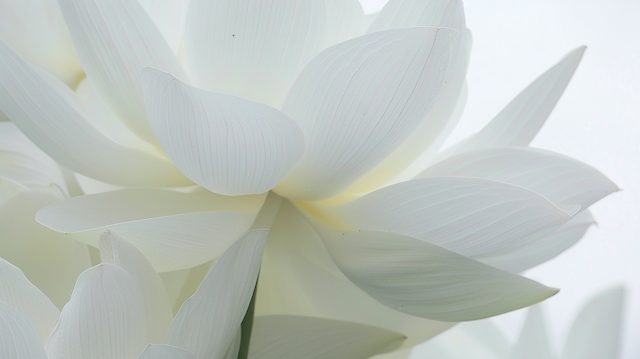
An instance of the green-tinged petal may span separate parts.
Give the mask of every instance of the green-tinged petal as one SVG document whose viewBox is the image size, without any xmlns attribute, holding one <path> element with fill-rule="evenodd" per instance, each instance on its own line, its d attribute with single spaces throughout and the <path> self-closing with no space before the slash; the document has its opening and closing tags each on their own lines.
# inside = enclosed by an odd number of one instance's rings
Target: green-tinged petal
<svg viewBox="0 0 640 359">
<path fill-rule="evenodd" d="M 197 359 L 196 355 L 186 349 L 168 345 L 160 344 L 150 344 L 138 358 L 139 359 Z"/>
<path fill-rule="evenodd" d="M 529 307 L 527 317 L 519 337 L 515 345 L 512 349 L 510 353 L 509 359 L 552 359 L 556 358 L 552 355 L 542 309 L 539 305 Z"/>
</svg>

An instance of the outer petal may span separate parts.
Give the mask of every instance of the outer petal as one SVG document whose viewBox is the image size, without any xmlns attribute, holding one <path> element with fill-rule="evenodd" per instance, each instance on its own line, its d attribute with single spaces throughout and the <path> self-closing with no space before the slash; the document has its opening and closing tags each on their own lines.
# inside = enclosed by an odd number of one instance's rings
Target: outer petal
<svg viewBox="0 0 640 359">
<path fill-rule="evenodd" d="M 315 54 L 319 52 L 324 44 L 325 18 L 325 1 L 271 0 L 191 0 L 187 17 L 187 26 L 185 34 L 185 51 L 190 70 L 198 86 L 217 92 L 228 93 L 264 103 L 279 108 L 289 89 L 299 73 Z"/>
<path fill-rule="evenodd" d="M 304 137 L 297 124 L 280 111 L 262 104 L 233 96 L 206 91 L 192 87 L 178 80 L 170 74 L 149 68 L 143 68 L 145 101 L 150 122 L 158 141 L 169 157 L 190 179 L 214 192 L 227 195 L 236 195 L 262 193 L 271 189 L 284 177 L 300 158 L 304 149 Z"/>
<path fill-rule="evenodd" d="M 559 228 L 571 219 L 570 215 L 540 195 L 524 188 L 491 180 L 463 177 L 437 177 L 408 181 L 384 188 L 347 203 L 338 205 L 322 205 L 300 204 L 319 217 L 339 227 L 349 229 L 369 229 L 399 233 L 424 240 L 466 256 L 483 256 L 507 250 L 511 251 L 520 246 L 541 238 Z"/>
<path fill-rule="evenodd" d="M 548 335 L 545 327 L 543 314 L 540 305 L 529 307 L 527 317 L 517 342 L 510 353 L 509 359 L 554 359 L 551 350 L 548 339 Z"/>
<path fill-rule="evenodd" d="M 85 118 L 85 113 L 71 90 L 51 76 L 47 78 L 27 64 L 5 44 L 0 41 L 0 108 L 28 138 L 61 164 L 74 171 L 111 183 L 125 185 L 187 185 L 191 183 L 169 161 L 155 157 L 139 151 L 120 146 L 98 131 Z"/>
<path fill-rule="evenodd" d="M 185 80 L 186 75 L 173 52 L 154 23 L 137 1 L 123 0 L 106 1 L 94 0 L 60 0 L 60 7 L 67 23 L 84 69 L 106 101 L 118 114 L 123 123 L 139 136 L 151 143 L 156 142 L 147 120 L 142 95 L 142 78 L 139 70 L 147 65 L 168 71 Z"/>
<path fill-rule="evenodd" d="M 458 154 L 442 161 L 426 169 L 418 177 L 458 176 L 477 177 L 486 178 L 518 185 L 532 190 L 539 193 L 556 204 L 567 204 L 578 205 L 585 209 L 595 202 L 609 194 L 620 190 L 617 186 L 598 170 L 571 158 L 545 150 L 523 147 L 493 147 Z"/>
<path fill-rule="evenodd" d="M 462 2 L 459 0 L 390 0 L 383 8 L 368 29 L 368 33 L 389 29 L 422 26 L 438 26 L 449 27 L 458 30 L 464 30 L 465 19 L 462 10 Z"/>
<path fill-rule="evenodd" d="M 367 231 L 349 232 L 338 232 L 327 228 L 321 230 L 320 234 L 334 260 L 343 273 L 355 284 L 372 297 L 388 307 L 408 314 L 431 319 L 449 321 L 464 321 L 480 319 L 504 313 L 537 303 L 557 293 L 557 289 L 549 288 L 526 278 L 496 269 L 467 257 L 460 255 L 438 246 L 421 240 L 388 232 Z"/>
<path fill-rule="evenodd" d="M 134 246 L 123 239 L 112 231 L 109 230 L 100 236 L 100 253 L 102 262 L 112 264 L 125 270 L 131 275 L 140 290 L 143 303 L 143 309 L 148 325 L 150 342 L 162 342 L 170 326 L 173 319 L 173 315 L 165 287 L 157 273 L 143 255 Z"/>
<path fill-rule="evenodd" d="M 148 329 L 143 310 L 144 303 L 141 298 L 140 292 L 133 277 L 124 270 L 109 264 L 101 264 L 85 271 L 79 276 L 71 298 L 62 311 L 60 321 L 50 336 L 45 348 L 50 359 L 100 358 L 111 359 L 136 359 L 149 342 Z"/>
<path fill-rule="evenodd" d="M 327 49 L 313 59 L 301 74 L 287 97 L 283 110 L 300 125 L 307 139 L 307 148 L 301 161 L 277 188 L 277 192 L 286 197 L 300 199 L 320 199 L 332 197 L 343 191 L 384 159 L 408 137 L 432 107 L 444 82 L 451 59 L 451 46 L 457 36 L 456 30 L 432 28 L 412 28 L 378 32 L 347 41 Z"/>
<path fill-rule="evenodd" d="M 139 2 L 158 28 L 166 41 L 175 54 L 177 53 L 183 40 L 187 8 L 190 0 L 137 0 Z"/>
<path fill-rule="evenodd" d="M 60 315 L 60 312 L 47 296 L 30 282 L 21 270 L 0 257 L 0 301 L 20 311 L 33 326 L 43 346 L 51 331 L 57 323 Z"/>
<path fill-rule="evenodd" d="M 161 344 L 150 344 L 138 358 L 139 359 L 198 359 L 195 354 L 185 349 L 173 346 Z"/>
<path fill-rule="evenodd" d="M 338 269 L 321 240 L 313 228 L 288 201 L 284 201 L 274 223 L 266 245 L 258 286 L 256 309 L 256 316 L 273 315 L 286 315 L 311 316 L 363 324 L 385 328 L 407 336 L 405 347 L 412 346 L 431 338 L 452 326 L 452 323 L 438 322 L 413 316 L 396 311 L 381 304 L 358 288 Z"/>
<path fill-rule="evenodd" d="M 59 8 L 57 0 L 24 0 L 20 1 L 8 0 L 1 0 L 0 5 L 0 39 L 5 42 L 27 61 L 38 65 L 70 85 L 76 84 L 83 75 L 83 70 L 74 48 L 68 29 Z"/>
<path fill-rule="evenodd" d="M 265 242 L 268 230 L 255 230 L 248 233 L 234 244 L 222 255 L 197 289 L 193 296 L 186 300 L 178 312 L 166 338 L 165 343 L 189 349 L 200 358 L 222 359 L 234 339 L 246 312 L 254 290 L 260 266 Z"/>
<path fill-rule="evenodd" d="M 4 359 L 47 359 L 47 356 L 38 337 L 38 333 L 29 319 L 16 309 L 0 301 L 0 339 L 0 356 Z"/>
<path fill-rule="evenodd" d="M 573 324 L 566 341 L 561 358 L 564 359 L 585 359 L 608 358 L 617 358 L 619 349 L 621 319 L 624 295 L 624 288 L 618 287 L 600 294 L 588 302 L 578 315 Z"/>
<path fill-rule="evenodd" d="M 481 258 L 482 262 L 503 270 L 511 272 L 522 272 L 554 258 L 578 242 L 595 222 L 591 214 L 588 210 L 580 213 L 575 216 L 568 222 L 558 229 L 550 234 L 536 241 L 522 247 L 512 252 Z"/>
<path fill-rule="evenodd" d="M 585 51 L 586 47 L 580 47 L 569 54 L 557 64 L 538 78 L 515 98 L 486 126 L 479 132 L 442 153 L 441 158 L 453 154 L 487 147 L 508 146 L 527 146 L 543 125 L 567 86 L 577 67 Z"/>
<path fill-rule="evenodd" d="M 193 267 L 216 258 L 238 238 L 249 229 L 264 199 L 264 195 L 258 196 L 228 197 L 217 195 L 202 189 L 187 193 L 156 189 L 127 189 L 111 192 L 72 198 L 44 209 L 37 214 L 36 218 L 38 222 L 56 231 L 66 233 L 93 246 L 98 246 L 98 236 L 107 228 L 113 229 L 142 252 L 159 271 L 167 271 Z"/>
<path fill-rule="evenodd" d="M 391 351 L 399 347 L 405 338 L 401 334 L 381 328 L 348 322 L 309 317 L 291 316 L 264 316 L 255 318 L 253 329 L 249 358 L 254 359 L 296 359 L 300 358 L 311 359 L 333 358 L 338 359 L 367 359 L 374 355 Z"/>
<path fill-rule="evenodd" d="M 358 0 L 326 0 L 325 5 L 327 12 L 326 30 L 324 35 L 326 47 L 348 40 L 361 35 L 365 16 L 362 6 Z"/>
<path fill-rule="evenodd" d="M 0 227 L 2 231 L 2 239 L 0 243 L 0 256 L 17 266 L 24 272 L 27 278 L 41 290 L 60 308 L 68 301 L 77 277 L 81 272 L 90 266 L 90 260 L 86 245 L 39 225 L 34 219 L 35 213 L 43 207 L 59 201 L 62 197 L 59 191 L 53 187 L 40 190 L 24 192 L 11 198 L 0 206 Z"/>
</svg>

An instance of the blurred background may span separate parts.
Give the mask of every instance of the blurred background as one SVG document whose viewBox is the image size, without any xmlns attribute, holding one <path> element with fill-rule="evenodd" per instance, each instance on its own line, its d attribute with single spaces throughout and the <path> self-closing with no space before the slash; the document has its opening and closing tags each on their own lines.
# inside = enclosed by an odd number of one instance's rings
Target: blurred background
<svg viewBox="0 0 640 359">
<path fill-rule="evenodd" d="M 590 164 L 603 172 L 623 190 L 590 207 L 599 225 L 591 228 L 582 241 L 555 259 L 524 273 L 529 277 L 550 286 L 561 288 L 560 293 L 545 302 L 546 318 L 556 353 L 560 350 L 575 316 L 586 301 L 599 292 L 621 284 L 626 288 L 620 359 L 640 358 L 640 174 L 640 20 L 640 2 L 631 0 L 465 0 L 466 23 L 473 36 L 473 47 L 468 75 L 469 97 L 461 122 L 445 146 L 453 143 L 480 129 L 526 86 L 571 50 L 581 45 L 587 45 L 588 49 L 571 83 L 532 146 L 558 152 Z M 509 338 L 515 341 L 523 323 L 525 311 L 517 311 L 493 319 Z M 375 12 L 387 2 L 382 0 L 361 0 L 367 13 Z"/>
</svg>

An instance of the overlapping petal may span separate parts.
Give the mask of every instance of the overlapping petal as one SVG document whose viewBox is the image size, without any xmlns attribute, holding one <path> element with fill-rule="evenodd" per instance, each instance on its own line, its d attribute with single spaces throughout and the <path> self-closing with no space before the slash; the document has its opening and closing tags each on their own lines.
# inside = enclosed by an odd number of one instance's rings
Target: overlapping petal
<svg viewBox="0 0 640 359">
<path fill-rule="evenodd" d="M 295 316 L 264 316 L 255 318 L 249 355 L 250 359 L 296 359 L 300 358 L 311 359 L 333 358 L 338 359 L 366 359 L 375 355 L 391 351 L 399 347 L 404 340 L 403 335 L 382 328 L 347 322 L 319 318 Z"/>
<path fill-rule="evenodd" d="M 542 310 L 540 306 L 532 306 L 528 311 L 527 317 L 519 337 L 515 345 L 511 350 L 509 359 L 553 359 L 547 333 L 544 322 Z"/>
<path fill-rule="evenodd" d="M 285 197 L 305 200 L 330 198 L 339 194 L 374 167 L 397 148 L 416 128 L 433 105 L 444 83 L 451 59 L 452 51 L 451 47 L 458 35 L 456 30 L 424 27 L 383 31 L 362 36 L 329 48 L 316 56 L 300 75 L 290 92 L 282 110 L 300 125 L 307 140 L 307 147 L 302 159 L 275 190 Z"/>
<path fill-rule="evenodd" d="M 26 316 L 16 309 L 1 301 L 0 302 L 0 354 L 2 358 L 11 359 L 47 359 L 47 356 L 39 339 L 38 334 L 33 325 Z"/>
<path fill-rule="evenodd" d="M 390 29 L 420 26 L 439 26 L 452 28 L 458 30 L 464 30 L 464 26 L 465 20 L 461 0 L 390 0 L 383 8 L 366 32 L 372 32 Z"/>
<path fill-rule="evenodd" d="M 194 88 L 180 81 L 170 74 L 155 69 L 143 68 L 145 103 L 151 125 L 161 146 L 176 165 L 193 181 L 214 192 L 227 195 L 237 195 L 263 193 L 274 187 L 291 169 L 299 160 L 304 150 L 304 136 L 296 123 L 283 113 L 266 105 L 230 95 L 216 93 Z"/>
<path fill-rule="evenodd" d="M 105 2 L 98 0 L 60 0 L 60 7 L 67 23 L 76 49 L 85 71 L 107 103 L 116 111 L 123 123 L 139 136 L 150 143 L 155 143 L 155 138 L 147 120 L 142 95 L 142 77 L 140 71 L 145 65 L 168 71 L 182 79 L 187 80 L 185 73 L 173 52 L 149 16 L 137 1 L 119 0 Z"/>
<path fill-rule="evenodd" d="M 197 359 L 197 357 L 191 352 L 185 349 L 173 346 L 161 344 L 150 344 L 138 358 L 139 359 Z"/>
<path fill-rule="evenodd" d="M 325 0 L 325 6 L 327 11 L 326 28 L 324 34 L 325 48 L 332 45 L 348 40 L 363 34 L 363 26 L 365 15 L 362 6 L 358 0 Z"/>
<path fill-rule="evenodd" d="M 190 0 L 137 0 L 142 6 L 154 23 L 174 53 L 178 53 L 180 47 L 183 41 L 186 17 L 186 14 Z"/>
<path fill-rule="evenodd" d="M 193 267 L 216 258 L 238 238 L 249 229 L 264 200 L 264 195 L 233 197 L 220 196 L 202 189 L 197 189 L 189 193 L 184 193 L 158 189 L 126 189 L 117 191 L 72 198 L 41 210 L 36 217 L 38 222 L 56 231 L 66 233 L 93 246 L 98 246 L 98 236 L 109 227 L 139 249 L 158 271 L 167 271 Z"/>
</svg>

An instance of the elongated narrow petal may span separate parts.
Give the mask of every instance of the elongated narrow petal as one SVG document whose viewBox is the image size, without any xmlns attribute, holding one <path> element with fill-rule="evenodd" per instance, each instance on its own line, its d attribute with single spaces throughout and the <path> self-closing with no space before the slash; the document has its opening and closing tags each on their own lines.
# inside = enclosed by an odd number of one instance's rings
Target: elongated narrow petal
<svg viewBox="0 0 640 359">
<path fill-rule="evenodd" d="M 85 271 L 79 277 L 70 300 L 62 310 L 60 321 L 52 333 L 45 347 L 50 359 L 101 358 L 137 358 L 149 342 L 148 325 L 144 316 L 144 306 L 139 289 L 131 275 L 121 268 L 108 264 L 101 264 Z"/>
<path fill-rule="evenodd" d="M 69 32 L 56 0 L 26 0 L 22 1 L 2 0 L 0 4 L 0 39 L 5 42 L 27 61 L 43 68 L 56 76 L 69 85 L 75 85 L 83 75 L 83 70 L 74 48 Z"/>
<path fill-rule="evenodd" d="M 264 195 L 233 197 L 219 196 L 203 189 L 188 193 L 183 193 L 158 189 L 127 189 L 72 198 L 41 210 L 35 217 L 38 222 L 56 231 L 66 233 L 97 248 L 99 235 L 107 228 L 112 229 L 141 251 L 158 271 L 167 271 L 193 267 L 216 258 L 238 238 L 249 229 L 264 200 Z"/>
<path fill-rule="evenodd" d="M 139 2 L 157 27 L 174 53 L 177 53 L 183 40 L 184 34 L 186 16 L 189 0 L 137 0 Z"/>
<path fill-rule="evenodd" d="M 155 69 L 143 68 L 145 101 L 151 125 L 161 146 L 176 165 L 193 181 L 214 192 L 227 195 L 237 195 L 262 193 L 271 189 L 284 177 L 300 158 L 304 149 L 304 137 L 297 124 L 280 111 L 262 104 L 233 96 L 206 91 L 192 87 L 180 81 L 170 74 Z"/>
<path fill-rule="evenodd" d="M 602 293 L 590 300 L 580 312 L 574 322 L 565 343 L 561 359 L 585 359 L 608 358 L 617 358 L 619 350 L 622 311 L 625 292 L 623 288 L 615 288 Z"/>
<path fill-rule="evenodd" d="M 497 315 L 534 304 L 550 297 L 559 291 L 520 276 L 499 270 L 472 259 L 419 239 L 388 232 L 369 231 L 339 232 L 325 227 L 320 229 L 320 234 L 332 257 L 340 269 L 354 284 L 381 303 L 400 312 L 431 319 L 447 321 L 464 321 L 480 319 Z"/>
<path fill-rule="evenodd" d="M 21 270 L 0 257 L 0 301 L 20 311 L 33 325 L 43 346 L 51 331 L 57 323 L 61 312 L 58 309 L 45 294 L 29 281 Z"/>
<path fill-rule="evenodd" d="M 147 65 L 168 71 L 185 80 L 186 75 L 173 52 L 149 16 L 137 1 L 119 0 L 105 2 L 98 0 L 60 0 L 60 7 L 67 23 L 84 69 L 106 101 L 117 112 L 124 124 L 139 136 L 151 143 L 156 142 L 147 120 L 142 95 L 142 78 L 139 70 Z"/>
<path fill-rule="evenodd" d="M 324 36 L 325 46 L 326 47 L 348 40 L 361 35 L 365 16 L 362 6 L 358 0 L 326 0 L 325 5 L 327 12 L 326 28 Z"/>
<path fill-rule="evenodd" d="M 1 301 L 0 302 L 0 340 L 0 356 L 4 359 L 47 359 L 47 356 L 39 339 L 36 329 L 26 316 L 16 309 Z"/>
<path fill-rule="evenodd" d="M 86 120 L 85 113 L 71 90 L 52 76 L 45 78 L 24 61 L 4 43 L 0 41 L 0 108 L 24 134 L 47 154 L 66 167 L 79 173 L 110 183 L 124 185 L 189 185 L 190 181 L 172 164 L 167 160 L 161 159 L 137 150 L 122 147 L 101 133 Z"/>
<path fill-rule="evenodd" d="M 571 219 L 570 215 L 537 193 L 518 186 L 486 179 L 461 177 L 438 177 L 408 181 L 384 188 L 347 203 L 338 205 L 330 205 L 316 208 L 327 210 L 322 215 L 335 224 L 344 228 L 389 231 L 421 239 L 466 256 L 481 256 L 514 248 L 539 239 L 557 229 Z"/>
<path fill-rule="evenodd" d="M 586 47 L 580 47 L 569 54 L 553 67 L 538 78 L 515 98 L 486 126 L 479 132 L 456 145 L 445 153 L 450 154 L 487 147 L 508 146 L 527 146 L 543 125 L 567 86 L 575 71 L 585 51 Z"/>
<path fill-rule="evenodd" d="M 75 281 L 79 274 L 90 266 L 90 260 L 87 246 L 64 235 L 53 231 L 37 223 L 34 219 L 36 212 L 43 207 L 61 200 L 62 196 L 56 188 L 47 188 L 39 190 L 27 191 L 14 196 L 0 206 L 0 224 L 2 240 L 0 242 L 0 256 L 20 268 L 31 282 L 46 294 L 56 306 L 60 308 L 69 300 Z"/>
<path fill-rule="evenodd" d="M 317 56 L 303 71 L 291 90 L 283 107 L 283 111 L 296 121 L 302 129 L 307 140 L 307 146 L 303 158 L 279 186 L 275 190 L 286 197 L 300 199 L 321 199 L 336 196 L 373 168 L 399 146 L 415 129 L 430 110 L 442 87 L 451 61 L 452 45 L 458 35 L 455 30 L 432 28 L 411 28 L 376 32 L 330 47 Z"/>
<path fill-rule="evenodd" d="M 138 358 L 139 359 L 197 359 L 196 355 L 189 351 L 185 349 L 169 345 L 159 344 L 150 344 Z"/>
<path fill-rule="evenodd" d="M 131 275 L 140 290 L 143 303 L 143 310 L 146 316 L 146 320 L 148 324 L 150 342 L 162 342 L 170 326 L 173 319 L 173 315 L 166 290 L 158 274 L 147 260 L 133 245 L 129 243 L 114 232 L 109 230 L 100 236 L 100 253 L 102 262 L 112 264 L 125 270 Z"/>
<path fill-rule="evenodd" d="M 516 273 L 521 272 L 536 266 L 554 258 L 578 242 L 595 222 L 591 213 L 587 210 L 575 215 L 571 220 L 555 231 L 548 235 L 536 241 L 530 243 L 516 250 L 491 256 L 480 258 L 479 260 L 494 267 L 507 271 Z"/>
<path fill-rule="evenodd" d="M 386 329 L 355 323 L 318 318 L 297 316 L 264 316 L 255 318 L 249 355 L 250 359 L 295 359 L 299 358 L 312 359 L 330 358 L 341 359 L 366 359 L 375 355 L 391 351 L 399 347 L 405 339 L 403 335 Z"/>
<path fill-rule="evenodd" d="M 518 185 L 532 190 L 542 195 L 556 204 L 580 205 L 582 210 L 609 194 L 619 190 L 617 186 L 599 171 L 592 167 L 573 159 L 559 154 L 544 150 L 525 147 L 493 147 L 474 151 L 464 152 L 446 159 L 428 168 L 418 177 L 461 176 L 486 178 Z"/>
<path fill-rule="evenodd" d="M 185 348 L 191 351 L 201 358 L 222 359 L 230 346 L 241 324 L 252 296 L 257 279 L 268 230 L 255 230 L 248 233 L 231 246 L 219 259 L 192 296 L 186 300 L 178 312 L 164 343 Z"/>
<path fill-rule="evenodd" d="M 368 29 L 369 33 L 388 29 L 414 27 L 419 26 L 436 26 L 447 27 L 459 30 L 463 28 L 465 22 L 464 15 L 462 11 L 462 2 L 459 0 L 390 0 L 383 8 Z"/>
<path fill-rule="evenodd" d="M 197 85 L 206 89 L 218 92 L 231 94 L 257 101 L 279 108 L 289 89 L 302 69 L 323 46 L 326 13 L 324 1 L 270 0 L 191 0 L 187 16 L 185 39 L 185 51 L 190 70 Z"/>
<path fill-rule="evenodd" d="M 522 330 L 518 339 L 510 354 L 509 359 L 554 359 L 551 350 L 542 310 L 540 306 L 533 306 L 528 309 L 528 314 Z"/>
</svg>

